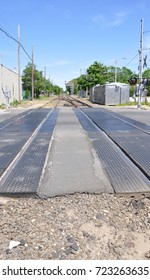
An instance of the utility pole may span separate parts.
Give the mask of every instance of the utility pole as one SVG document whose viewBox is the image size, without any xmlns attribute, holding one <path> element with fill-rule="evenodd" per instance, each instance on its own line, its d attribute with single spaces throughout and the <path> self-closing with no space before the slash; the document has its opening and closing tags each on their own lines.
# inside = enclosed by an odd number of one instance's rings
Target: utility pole
<svg viewBox="0 0 150 280">
<path fill-rule="evenodd" d="M 34 55 L 33 46 L 32 49 L 32 101 L 34 98 Z"/>
<path fill-rule="evenodd" d="M 115 60 L 115 84 L 117 81 L 117 60 Z"/>
<path fill-rule="evenodd" d="M 1 69 L 0 73 L 1 71 L 0 75 L 1 85 L 0 85 L 2 89 L 3 87 L 3 77 L 2 79 L 3 75 L 2 66 L 3 66 L 2 59 L 2 52 L 0 57 L 1 61 L 1 65 L 0 63 L 1 67 Z"/>
<path fill-rule="evenodd" d="M 0 55 L 1 63 L 2 66 L 3 64 L 2 54 L 2 52 Z"/>
<path fill-rule="evenodd" d="M 20 25 L 18 25 L 18 93 L 19 101 L 21 101 L 21 90 L 20 75 Z"/>
<path fill-rule="evenodd" d="M 140 42 L 139 57 L 139 82 L 138 97 L 138 104 L 137 108 L 141 108 L 141 95 L 142 87 L 141 89 L 142 85 L 142 60 L 143 54 L 142 56 L 143 46 L 143 40 L 144 26 L 143 28 L 144 24 L 143 19 L 141 19 L 141 29 L 140 38 Z"/>
<path fill-rule="evenodd" d="M 44 94 L 46 94 L 46 65 L 44 68 L 44 80 L 45 78 L 44 85 Z"/>
</svg>

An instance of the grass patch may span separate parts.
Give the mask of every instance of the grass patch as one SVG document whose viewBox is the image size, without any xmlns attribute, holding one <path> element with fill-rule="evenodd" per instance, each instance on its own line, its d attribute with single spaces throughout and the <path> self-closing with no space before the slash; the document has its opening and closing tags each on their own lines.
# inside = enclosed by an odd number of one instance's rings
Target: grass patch
<svg viewBox="0 0 150 280">
<path fill-rule="evenodd" d="M 122 104 L 115 105 L 118 106 L 131 106 L 139 104 L 137 103 L 139 102 L 134 102 L 130 101 Z"/>
<path fill-rule="evenodd" d="M 6 107 L 7 106 L 3 103 L 1 104 L 0 105 L 0 109 L 5 109 Z"/>
<path fill-rule="evenodd" d="M 38 100 L 45 100 L 49 99 L 48 95 L 40 95 L 35 99 Z"/>
<path fill-rule="evenodd" d="M 150 106 L 150 103 L 147 101 L 143 102 L 140 103 L 143 105 L 145 105 Z"/>
<path fill-rule="evenodd" d="M 11 108 L 12 107 L 16 107 L 22 103 L 17 100 L 14 100 L 14 101 L 10 103 Z"/>
<path fill-rule="evenodd" d="M 115 105 L 118 106 L 129 106 L 138 105 L 138 104 L 137 100 L 136 102 L 129 101 L 129 102 L 121 104 Z M 150 106 L 150 104 L 147 100 L 146 102 L 142 101 L 141 104 L 142 105 Z"/>
</svg>

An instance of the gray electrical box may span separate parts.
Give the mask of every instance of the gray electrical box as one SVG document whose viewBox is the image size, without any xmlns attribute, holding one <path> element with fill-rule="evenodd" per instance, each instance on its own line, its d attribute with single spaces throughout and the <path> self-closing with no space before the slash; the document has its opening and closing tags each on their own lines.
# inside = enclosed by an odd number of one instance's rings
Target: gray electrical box
<svg viewBox="0 0 150 280">
<path fill-rule="evenodd" d="M 129 86 L 128 84 L 118 83 L 108 83 L 104 85 L 98 85 L 90 89 L 90 101 L 94 103 L 97 103 L 103 105 L 118 105 L 123 104 L 129 102 Z"/>
</svg>

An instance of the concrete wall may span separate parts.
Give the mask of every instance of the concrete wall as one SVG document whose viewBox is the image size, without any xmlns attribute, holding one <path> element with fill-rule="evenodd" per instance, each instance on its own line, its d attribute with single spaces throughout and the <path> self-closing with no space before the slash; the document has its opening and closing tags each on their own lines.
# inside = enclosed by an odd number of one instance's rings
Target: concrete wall
<svg viewBox="0 0 150 280">
<path fill-rule="evenodd" d="M 18 85 L 18 74 L 2 65 L 0 65 L 0 104 L 4 103 L 4 104 L 6 103 L 6 99 L 4 95 L 3 90 L 6 91 L 10 91 L 10 97 L 9 101 L 12 102 L 15 100 L 19 100 Z M 21 94 L 21 100 L 22 98 L 22 87 L 20 84 Z"/>
</svg>

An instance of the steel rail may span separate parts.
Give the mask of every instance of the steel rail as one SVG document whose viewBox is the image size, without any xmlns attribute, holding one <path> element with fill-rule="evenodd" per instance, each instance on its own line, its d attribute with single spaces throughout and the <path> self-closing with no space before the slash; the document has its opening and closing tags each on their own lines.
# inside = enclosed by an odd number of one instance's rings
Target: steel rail
<svg viewBox="0 0 150 280">
<path fill-rule="evenodd" d="M 144 175 L 145 176 L 150 180 L 150 176 L 149 174 L 148 167 L 143 165 L 140 156 L 134 155 L 134 154 L 131 150 L 129 153 L 129 148 L 124 146 L 119 140 L 119 135 L 117 140 L 117 137 L 116 132 L 112 133 L 113 129 L 109 131 L 109 129 L 105 128 L 105 125 L 103 121 L 103 124 L 98 123 L 98 121 L 93 119 L 95 118 L 91 116 L 89 112 L 81 108 L 80 110 L 84 112 L 98 128 L 99 128 L 107 135 L 109 139 L 111 139 L 116 146 L 120 148 L 120 149 L 133 163 Z M 111 113 L 105 112 L 106 115 L 112 116 L 120 121 L 124 124 L 125 123 L 129 126 L 133 127 L 139 131 L 141 131 L 146 137 L 149 136 L 149 133 L 148 133 L 139 127 L 137 126 L 135 126 L 129 122 L 127 122 L 118 117 L 114 116 Z M 102 112 L 104 112 L 104 110 L 98 109 Z M 147 164 L 149 164 L 148 161 Z M 129 135 L 128 137 L 130 137 Z"/>
<path fill-rule="evenodd" d="M 150 135 L 150 132 L 146 131 L 148 130 L 143 129 L 137 125 L 136 125 L 132 123 L 132 118 L 130 123 L 129 119 L 130 121 L 130 118 L 129 117 L 125 117 L 120 115 L 119 113 L 111 112 L 109 110 L 100 108 L 100 110 L 106 113 L 111 116 L 112 116 L 117 119 L 122 121 L 122 122 L 126 123 L 139 130 L 145 133 L 146 134 Z M 137 123 L 139 122 L 137 121 L 133 121 Z"/>
<path fill-rule="evenodd" d="M 79 120 L 83 128 L 86 132 L 92 144 L 98 155 L 109 178 L 115 193 L 118 196 L 136 197 L 139 198 L 146 197 L 150 197 L 150 182 L 148 177 L 139 167 L 117 144 L 113 139 L 109 137 L 101 127 L 97 125 L 83 109 L 79 109 L 79 107 L 77 111 L 75 108 L 75 113 Z"/>
<path fill-rule="evenodd" d="M 44 108 L 48 104 L 54 101 L 54 100 L 55 99 L 51 100 L 42 105 L 41 105 L 38 107 L 34 109 L 35 108 L 31 109 L 27 109 L 27 112 L 25 112 L 15 115 L 17 116 L 10 117 L 10 120 L 13 120 L 9 122 L 8 123 L 9 119 L 3 120 L 5 121 L 0 122 L 0 131 L 4 129 L 15 122 L 25 117 L 30 114 L 34 111 L 34 112 L 41 108 Z M 1 126 L 3 123 L 7 123 L 5 125 L 1 127 Z M 57 98 L 58 97 L 54 98 L 57 99 Z"/>
</svg>

